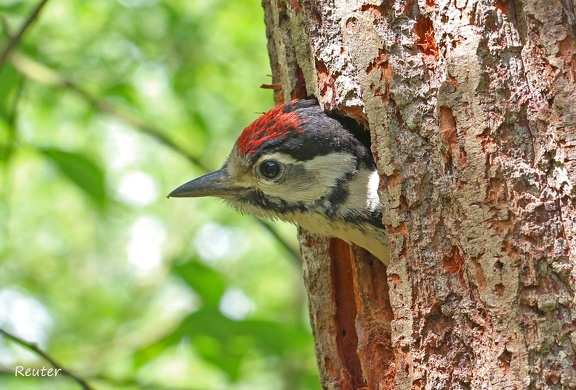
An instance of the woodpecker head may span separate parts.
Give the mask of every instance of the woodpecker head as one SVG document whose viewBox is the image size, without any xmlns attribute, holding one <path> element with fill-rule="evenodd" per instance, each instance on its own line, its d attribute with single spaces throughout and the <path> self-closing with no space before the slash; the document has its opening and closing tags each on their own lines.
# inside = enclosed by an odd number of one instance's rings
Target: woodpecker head
<svg viewBox="0 0 576 390">
<path fill-rule="evenodd" d="M 194 197 L 213 196 L 221 198 L 240 211 L 263 218 L 280 219 L 294 223 L 320 235 L 338 237 L 365 247 L 355 236 L 361 237 L 374 229 L 382 230 L 381 206 L 377 197 L 378 177 L 375 165 L 369 146 L 369 134 L 353 121 L 328 115 L 312 100 L 300 100 L 277 106 L 245 128 L 235 144 L 227 160 L 221 169 L 186 183 L 170 193 L 168 197 Z"/>
</svg>

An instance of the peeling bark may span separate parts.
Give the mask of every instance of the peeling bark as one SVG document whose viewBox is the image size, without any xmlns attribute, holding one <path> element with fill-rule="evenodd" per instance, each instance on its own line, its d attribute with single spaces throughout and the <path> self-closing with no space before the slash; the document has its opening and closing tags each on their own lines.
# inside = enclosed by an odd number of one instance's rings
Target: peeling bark
<svg viewBox="0 0 576 390">
<path fill-rule="evenodd" d="M 325 240 L 301 231 L 305 282 L 310 298 L 310 312 L 323 388 L 335 389 L 445 389 L 576 389 L 576 297 L 576 17 L 572 0 L 546 0 L 417 0 L 387 2 L 364 0 L 264 0 L 274 84 L 283 86 L 275 95 L 278 101 L 315 95 L 325 109 L 337 111 L 368 125 L 381 178 L 381 193 L 392 261 L 388 269 L 362 250 L 335 239 Z"/>
</svg>

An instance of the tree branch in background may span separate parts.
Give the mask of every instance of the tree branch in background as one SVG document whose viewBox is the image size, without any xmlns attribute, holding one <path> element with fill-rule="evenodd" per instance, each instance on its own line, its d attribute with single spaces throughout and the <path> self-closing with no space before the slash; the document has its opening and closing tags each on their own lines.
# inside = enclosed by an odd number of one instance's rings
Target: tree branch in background
<svg viewBox="0 0 576 390">
<path fill-rule="evenodd" d="M 83 379 L 77 376 L 57 362 L 50 356 L 36 345 L 37 344 L 30 343 L 7 331 L 1 328 L 0 329 L 0 334 L 2 334 L 16 343 L 32 351 L 36 354 L 40 356 L 49 363 L 55 368 L 60 369 L 62 374 L 70 378 L 76 382 L 85 390 L 93 390 L 93 388 Z"/>
<path fill-rule="evenodd" d="M 15 51 L 11 56 L 11 62 L 19 72 L 27 78 L 46 84 L 58 87 L 64 88 L 77 94 L 99 111 L 106 113 L 118 119 L 132 127 L 138 131 L 151 137 L 184 157 L 190 162 L 206 172 L 210 172 L 210 168 L 204 164 L 201 160 L 179 145 L 167 137 L 157 128 L 147 123 L 134 114 L 118 108 L 96 97 L 79 85 L 61 75 L 55 71 L 38 62 L 33 59 Z M 299 251 L 292 247 L 278 232 L 270 223 L 257 219 L 255 220 L 276 239 L 285 249 L 289 253 L 296 264 L 301 265 Z"/>
<path fill-rule="evenodd" d="M 29 16 L 20 29 L 14 36 L 10 37 L 6 46 L 0 54 L 0 70 L 1 68 L 12 51 L 19 43 L 22 39 L 24 35 L 27 30 L 31 25 L 38 17 L 42 9 L 46 4 L 49 0 L 41 0 L 40 2 Z"/>
</svg>

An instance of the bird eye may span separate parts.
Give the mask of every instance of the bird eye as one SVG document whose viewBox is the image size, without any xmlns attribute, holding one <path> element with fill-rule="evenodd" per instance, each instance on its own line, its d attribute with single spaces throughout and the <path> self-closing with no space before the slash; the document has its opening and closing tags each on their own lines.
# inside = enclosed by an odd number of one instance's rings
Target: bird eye
<svg viewBox="0 0 576 390">
<path fill-rule="evenodd" d="M 272 160 L 265 160 L 259 165 L 259 169 L 260 173 L 264 178 L 269 179 L 273 179 L 277 177 L 280 173 L 281 171 L 281 167 L 279 162 Z"/>
</svg>

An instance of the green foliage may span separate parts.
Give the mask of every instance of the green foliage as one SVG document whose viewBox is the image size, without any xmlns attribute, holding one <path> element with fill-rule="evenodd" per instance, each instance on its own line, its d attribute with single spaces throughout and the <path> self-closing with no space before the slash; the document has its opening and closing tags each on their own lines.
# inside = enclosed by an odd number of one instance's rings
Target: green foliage
<svg viewBox="0 0 576 390">
<path fill-rule="evenodd" d="M 172 269 L 174 274 L 181 277 L 189 286 L 193 287 L 195 291 L 201 298 L 203 303 L 213 308 L 217 308 L 218 304 L 225 292 L 227 284 L 225 280 L 221 274 L 210 267 L 198 261 L 191 260 L 187 262 L 179 264 L 175 264 Z"/>
<path fill-rule="evenodd" d="M 47 147 L 42 148 L 38 148 L 38 151 L 43 154 L 46 159 L 53 163 L 60 173 L 67 178 L 81 190 L 94 202 L 97 207 L 103 208 L 108 197 L 106 193 L 105 178 L 103 169 L 84 154 L 64 151 L 55 148 Z"/>
<path fill-rule="evenodd" d="M 252 220 L 211 199 L 165 199 L 170 190 L 210 168 L 220 167 L 241 129 L 273 105 L 271 95 L 257 86 L 270 82 L 262 11 L 258 0 L 241 1 L 116 0 L 112 1 L 50 0 L 4 62 L 0 62 L 0 327 L 38 345 L 57 361 L 99 389 L 137 389 L 151 387 L 177 389 L 317 389 L 319 385 L 300 272 L 284 246 Z M 0 389 L 76 389 L 79 385 L 69 378 L 14 378 L 14 366 L 37 367 L 50 366 L 45 360 L 0 335 Z M 0 54 L 39 3 L 21 0 L 0 1 L 3 34 L 0 38 Z M 280 236 L 295 248 L 294 228 L 277 224 Z"/>
<path fill-rule="evenodd" d="M 6 64 L 0 73 L 0 117 L 5 123 L 5 125 L 13 125 L 15 106 L 14 108 L 15 101 L 18 95 L 18 90 L 20 89 L 22 77 L 13 66 Z"/>
</svg>

